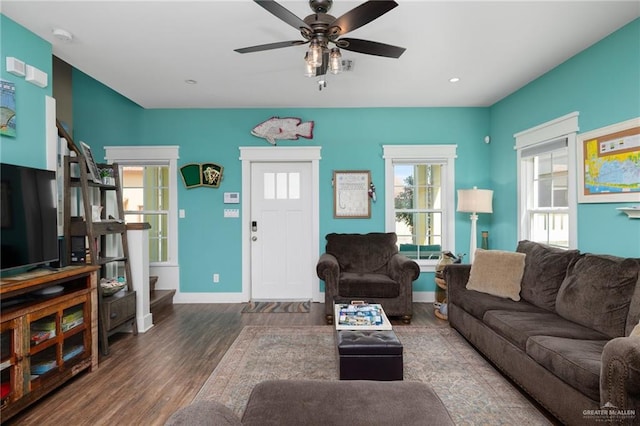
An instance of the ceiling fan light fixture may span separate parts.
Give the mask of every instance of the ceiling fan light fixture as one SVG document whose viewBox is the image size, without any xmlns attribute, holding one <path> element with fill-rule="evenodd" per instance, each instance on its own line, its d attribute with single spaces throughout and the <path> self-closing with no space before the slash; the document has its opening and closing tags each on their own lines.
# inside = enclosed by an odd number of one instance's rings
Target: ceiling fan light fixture
<svg viewBox="0 0 640 426">
<path fill-rule="evenodd" d="M 342 70 L 342 56 L 339 48 L 332 48 L 330 52 L 329 69 L 332 74 L 339 74 Z"/>
<path fill-rule="evenodd" d="M 316 40 L 312 40 L 310 44 L 309 50 L 308 52 L 307 61 L 309 65 L 315 68 L 320 67 L 322 64 L 323 49 L 320 43 Z"/>
<path fill-rule="evenodd" d="M 313 67 L 308 59 L 309 55 L 309 52 L 306 52 L 305 57 L 305 68 L 304 75 L 307 77 L 311 77 L 315 76 L 315 67 Z"/>
</svg>

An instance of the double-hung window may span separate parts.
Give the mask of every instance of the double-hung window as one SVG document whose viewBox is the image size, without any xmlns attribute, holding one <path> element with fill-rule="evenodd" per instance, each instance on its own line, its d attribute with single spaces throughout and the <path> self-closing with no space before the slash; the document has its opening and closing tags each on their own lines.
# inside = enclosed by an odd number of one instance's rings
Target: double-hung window
<svg viewBox="0 0 640 426">
<path fill-rule="evenodd" d="M 162 266 L 177 265 L 178 261 L 177 238 L 177 169 L 178 147 L 170 146 L 144 146 L 122 147 L 107 146 L 105 148 L 107 161 L 119 163 L 122 186 L 123 205 L 126 223 L 140 223 L 144 222 L 150 224 L 149 235 L 149 262 L 151 266 Z"/>
<path fill-rule="evenodd" d="M 456 145 L 395 145 L 383 147 L 385 160 L 386 228 L 387 232 L 395 232 L 398 237 L 398 245 L 401 253 L 417 261 L 423 271 L 433 270 L 442 250 L 454 250 L 454 162 L 456 150 Z"/>
<path fill-rule="evenodd" d="M 165 164 L 159 165 L 124 165 L 121 172 L 122 178 L 123 205 L 126 223 L 136 223 L 145 222 L 150 224 L 149 237 L 149 263 L 167 262 L 169 258 L 169 203 L 170 199 L 169 184 L 169 166 Z"/>
<path fill-rule="evenodd" d="M 538 242 L 561 248 L 576 248 L 576 211 L 577 207 L 575 185 L 575 132 L 577 128 L 577 114 L 571 114 L 561 118 L 515 135 L 518 163 L 519 197 L 519 238 Z"/>
</svg>

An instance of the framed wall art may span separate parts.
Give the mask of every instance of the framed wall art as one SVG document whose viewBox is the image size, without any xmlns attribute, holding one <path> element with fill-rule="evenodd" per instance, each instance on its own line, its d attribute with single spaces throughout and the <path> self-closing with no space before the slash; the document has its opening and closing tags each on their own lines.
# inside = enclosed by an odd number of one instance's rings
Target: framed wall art
<svg viewBox="0 0 640 426">
<path fill-rule="evenodd" d="M 102 183 L 101 175 L 93 156 L 90 146 L 85 143 L 81 141 L 81 149 L 86 162 L 88 168 L 89 176 L 93 182 L 98 183 Z"/>
<path fill-rule="evenodd" d="M 578 189 L 578 203 L 587 203 L 640 202 L 640 117 L 577 135 Z"/>
<path fill-rule="evenodd" d="M 15 84 L 12 82 L 4 80 L 0 80 L 0 134 L 6 136 L 16 137 L 16 103 Z"/>
<path fill-rule="evenodd" d="M 370 203 L 370 199 L 368 192 L 370 181 L 370 171 L 334 171 L 333 177 L 334 195 L 334 218 L 371 218 Z"/>
</svg>

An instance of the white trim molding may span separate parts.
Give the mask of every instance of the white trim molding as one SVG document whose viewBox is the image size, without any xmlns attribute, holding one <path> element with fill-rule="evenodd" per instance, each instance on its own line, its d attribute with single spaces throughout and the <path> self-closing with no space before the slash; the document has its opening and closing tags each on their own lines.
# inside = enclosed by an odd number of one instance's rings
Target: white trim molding
<svg viewBox="0 0 640 426">
<path fill-rule="evenodd" d="M 579 130 L 578 122 L 579 112 L 573 112 L 566 115 L 525 130 L 517 133 L 513 135 L 516 141 L 514 149 L 519 149 L 542 142 L 554 139 L 572 133 L 577 133 Z"/>
</svg>

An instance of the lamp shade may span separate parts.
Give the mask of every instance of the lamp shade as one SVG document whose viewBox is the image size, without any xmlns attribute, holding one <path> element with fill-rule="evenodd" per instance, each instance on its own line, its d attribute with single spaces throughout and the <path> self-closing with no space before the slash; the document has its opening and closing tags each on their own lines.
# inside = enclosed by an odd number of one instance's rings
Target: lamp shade
<svg viewBox="0 0 640 426">
<path fill-rule="evenodd" d="M 481 213 L 492 213 L 492 201 L 493 191 L 491 190 L 473 188 L 473 189 L 458 190 L 458 199 L 457 210 L 458 212 Z"/>
</svg>

